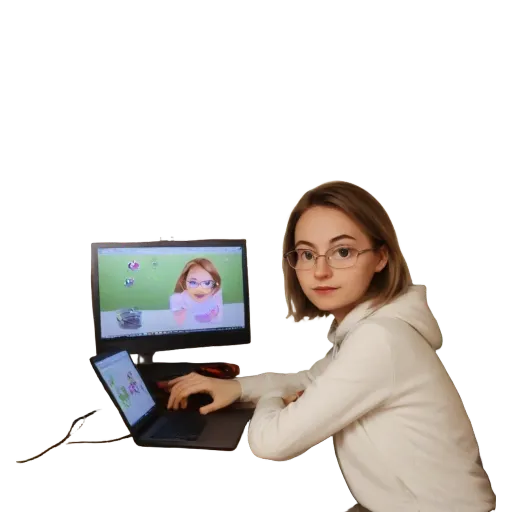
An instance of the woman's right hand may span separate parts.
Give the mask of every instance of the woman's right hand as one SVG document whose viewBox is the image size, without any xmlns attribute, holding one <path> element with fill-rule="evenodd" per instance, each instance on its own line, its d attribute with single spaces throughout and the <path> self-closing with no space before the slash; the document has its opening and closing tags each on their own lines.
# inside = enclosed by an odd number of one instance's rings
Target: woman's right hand
<svg viewBox="0 0 512 512">
<path fill-rule="evenodd" d="M 198 393 L 208 393 L 212 397 L 213 402 L 199 409 L 201 414 L 206 414 L 228 406 L 240 398 L 241 394 L 241 384 L 235 380 L 231 380 L 219 379 L 200 375 L 197 373 L 193 372 L 171 380 L 167 382 L 168 388 L 170 395 L 167 408 L 176 410 L 181 407 L 186 407 L 188 396 Z"/>
</svg>

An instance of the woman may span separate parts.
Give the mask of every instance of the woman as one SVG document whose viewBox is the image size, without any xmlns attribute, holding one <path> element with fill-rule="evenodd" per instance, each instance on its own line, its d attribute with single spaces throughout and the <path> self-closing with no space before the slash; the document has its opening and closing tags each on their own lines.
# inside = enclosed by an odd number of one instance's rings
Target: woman
<svg viewBox="0 0 512 512">
<path fill-rule="evenodd" d="M 495 509 L 495 496 L 480 459 L 477 441 L 459 395 L 436 353 L 442 343 L 441 331 L 427 304 L 425 286 L 413 285 L 391 221 L 379 202 L 363 189 L 347 182 L 330 182 L 307 192 L 291 213 L 284 239 L 285 292 L 290 314 L 297 321 L 330 315 L 334 317 L 328 336 L 333 345 L 325 357 L 308 370 L 293 374 L 268 373 L 226 381 L 190 374 L 169 382 L 169 408 L 183 407 L 189 394 L 208 391 L 215 400 L 200 411 L 207 413 L 226 406 L 237 400 L 256 402 L 256 408 L 249 427 L 249 444 L 254 454 L 262 458 L 281 461 L 296 457 L 332 435 L 336 454 L 348 486 L 358 503 L 352 510 L 379 512 L 417 511 L 488 512 Z"/>
</svg>

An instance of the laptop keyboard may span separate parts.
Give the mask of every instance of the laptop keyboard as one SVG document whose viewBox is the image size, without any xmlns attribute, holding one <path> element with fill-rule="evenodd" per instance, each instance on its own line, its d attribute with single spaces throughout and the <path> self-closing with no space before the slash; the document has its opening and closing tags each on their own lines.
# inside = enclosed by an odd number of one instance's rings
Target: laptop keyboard
<svg viewBox="0 0 512 512">
<path fill-rule="evenodd" d="M 188 412 L 173 412 L 168 419 L 168 421 L 159 427 L 157 431 L 150 437 L 153 439 L 176 439 L 193 440 L 197 439 L 203 430 L 207 420 L 199 414 L 196 414 Z"/>
</svg>

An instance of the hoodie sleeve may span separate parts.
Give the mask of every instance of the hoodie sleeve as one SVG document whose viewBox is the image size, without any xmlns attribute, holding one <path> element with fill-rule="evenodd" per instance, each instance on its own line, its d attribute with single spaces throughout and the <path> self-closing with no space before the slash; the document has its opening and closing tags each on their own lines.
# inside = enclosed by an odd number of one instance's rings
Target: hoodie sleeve
<svg viewBox="0 0 512 512">
<path fill-rule="evenodd" d="M 318 361 L 308 370 L 304 370 L 297 373 L 290 373 L 286 374 L 269 372 L 253 376 L 239 377 L 233 379 L 240 383 L 242 390 L 242 394 L 239 401 L 244 402 L 253 402 L 257 403 L 261 396 L 269 392 L 277 390 L 285 396 L 290 395 L 300 390 L 304 390 L 310 385 L 312 381 L 322 373 L 332 360 L 331 357 L 332 349 L 330 349 L 324 358 Z"/>
<path fill-rule="evenodd" d="M 318 378 L 314 380 L 301 397 L 286 406 L 281 398 L 286 395 L 278 391 L 270 391 L 260 398 L 249 426 L 248 436 L 250 448 L 255 455 L 261 458 L 279 461 L 289 460 L 303 453 L 313 446 L 333 435 L 385 402 L 391 394 L 394 377 L 390 348 L 386 338 L 387 333 L 384 328 L 374 324 L 363 324 L 345 340 L 336 358 Z"/>
</svg>

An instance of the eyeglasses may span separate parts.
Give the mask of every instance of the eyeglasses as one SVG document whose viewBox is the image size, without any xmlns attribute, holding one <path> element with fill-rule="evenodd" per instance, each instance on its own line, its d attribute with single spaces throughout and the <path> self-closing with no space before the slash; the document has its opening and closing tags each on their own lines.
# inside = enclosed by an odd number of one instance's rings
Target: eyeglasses
<svg viewBox="0 0 512 512">
<path fill-rule="evenodd" d="M 187 285 L 188 288 L 196 288 L 200 286 L 204 288 L 210 289 L 214 287 L 215 287 L 216 283 L 214 280 L 207 280 L 199 282 L 195 280 L 190 280 L 186 281 Z"/>
<path fill-rule="evenodd" d="M 318 258 L 325 257 L 328 265 L 332 268 L 339 269 L 350 268 L 356 264 L 358 256 L 366 252 L 375 250 L 378 248 L 371 248 L 362 250 L 358 250 L 352 247 L 346 246 L 339 246 L 330 249 L 323 255 L 319 255 L 309 249 L 300 249 L 287 252 L 284 256 L 290 266 L 297 270 L 309 270 L 315 266 Z"/>
</svg>

